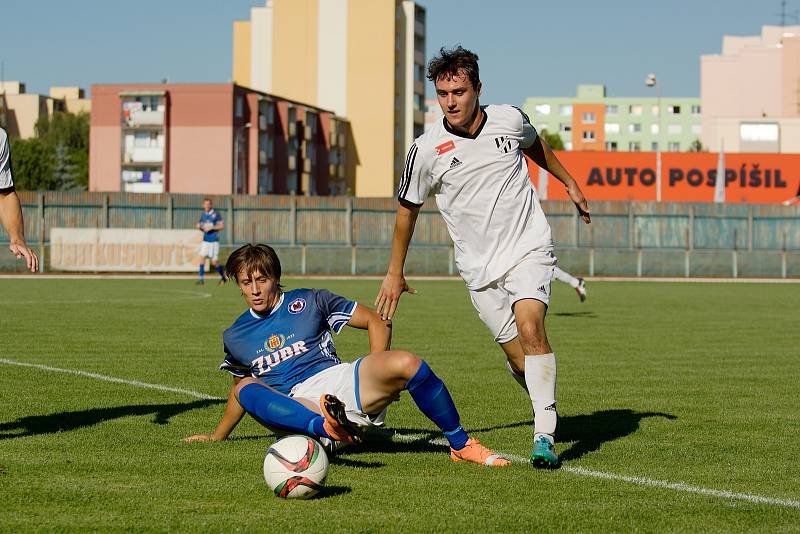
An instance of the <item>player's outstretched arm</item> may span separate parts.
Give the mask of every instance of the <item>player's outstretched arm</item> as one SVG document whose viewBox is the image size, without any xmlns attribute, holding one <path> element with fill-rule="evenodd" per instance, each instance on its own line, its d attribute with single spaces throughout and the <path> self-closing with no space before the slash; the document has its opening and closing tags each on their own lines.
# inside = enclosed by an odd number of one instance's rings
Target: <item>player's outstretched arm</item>
<svg viewBox="0 0 800 534">
<path fill-rule="evenodd" d="M 234 381 L 229 393 L 224 413 L 218 425 L 212 434 L 197 434 L 183 439 L 183 441 L 188 443 L 195 442 L 221 441 L 226 439 L 241 420 L 245 412 L 235 395 L 235 390 L 236 386 L 242 379 L 238 377 L 234 377 Z"/>
<path fill-rule="evenodd" d="M 406 258 L 411 238 L 413 234 L 420 207 L 409 207 L 402 204 L 398 204 L 394 229 L 390 261 L 388 270 L 375 301 L 376 311 L 382 320 L 392 320 L 402 292 L 416 293 L 415 289 L 408 286 L 403 273 Z"/>
<path fill-rule="evenodd" d="M 583 221 L 588 225 L 591 221 L 587 202 L 576 181 L 561 163 L 546 142 L 538 135 L 533 144 L 522 151 L 529 157 L 540 167 L 548 171 L 560 181 L 564 184 L 571 199 L 575 205 Z"/>
<path fill-rule="evenodd" d="M 376 311 L 359 303 L 347 324 L 351 327 L 368 330 L 369 341 L 370 345 L 370 353 L 382 352 L 390 350 L 391 342 L 392 326 L 391 321 L 382 319 Z"/>
<path fill-rule="evenodd" d="M 38 258 L 34 251 L 26 244 L 24 236 L 24 227 L 22 211 L 19 198 L 14 190 L 4 193 L 0 193 L 0 221 L 8 233 L 10 240 L 9 249 L 16 258 L 25 258 L 27 268 L 32 272 L 38 271 Z"/>
</svg>

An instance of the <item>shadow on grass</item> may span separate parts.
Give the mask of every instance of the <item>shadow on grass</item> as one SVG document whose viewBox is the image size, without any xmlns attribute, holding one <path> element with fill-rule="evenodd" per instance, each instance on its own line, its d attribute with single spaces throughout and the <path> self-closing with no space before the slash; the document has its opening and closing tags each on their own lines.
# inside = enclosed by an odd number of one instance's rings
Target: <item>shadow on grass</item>
<svg viewBox="0 0 800 534">
<path fill-rule="evenodd" d="M 579 311 L 575 312 L 554 312 L 548 313 L 548 316 L 564 317 L 575 318 L 593 318 L 597 317 L 596 313 L 592 311 Z"/>
<path fill-rule="evenodd" d="M 328 485 L 322 487 L 318 493 L 314 497 L 314 499 L 327 498 L 347 494 L 352 492 L 352 488 L 345 486 L 326 486 Z"/>
<path fill-rule="evenodd" d="M 138 405 L 103 408 L 94 408 L 80 411 L 62 412 L 47 415 L 27 416 L 8 423 L 0 423 L 0 440 L 67 431 L 96 425 L 103 422 L 129 416 L 140 416 L 152 414 L 154 424 L 164 425 L 168 423 L 170 418 L 188 411 L 213 405 L 224 403 L 224 400 L 198 400 L 193 402 L 183 403 Z"/>
<path fill-rule="evenodd" d="M 629 409 L 616 409 L 599 411 L 585 415 L 559 416 L 556 438 L 556 442 L 575 442 L 568 448 L 559 454 L 561 462 L 576 460 L 589 453 L 600 449 L 603 444 L 631 435 L 639 429 L 641 420 L 652 417 L 662 417 L 668 420 L 676 420 L 676 416 L 670 414 L 658 412 L 639 412 Z M 532 427 L 532 421 L 519 422 L 472 430 L 474 432 L 489 432 L 495 430 L 519 427 Z"/>
</svg>

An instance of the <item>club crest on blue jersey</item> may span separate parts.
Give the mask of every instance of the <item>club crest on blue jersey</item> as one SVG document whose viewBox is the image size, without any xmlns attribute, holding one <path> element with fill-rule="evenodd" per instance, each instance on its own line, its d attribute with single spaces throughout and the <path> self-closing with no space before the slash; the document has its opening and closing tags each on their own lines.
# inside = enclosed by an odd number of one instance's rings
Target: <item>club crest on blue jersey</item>
<svg viewBox="0 0 800 534">
<path fill-rule="evenodd" d="M 306 307 L 306 303 L 304 299 L 298 297 L 289 303 L 287 308 L 290 314 L 298 314 L 302 312 Z"/>
<path fill-rule="evenodd" d="M 283 347 L 286 341 L 286 337 L 281 334 L 271 334 L 264 344 L 265 349 L 271 352 Z"/>
</svg>

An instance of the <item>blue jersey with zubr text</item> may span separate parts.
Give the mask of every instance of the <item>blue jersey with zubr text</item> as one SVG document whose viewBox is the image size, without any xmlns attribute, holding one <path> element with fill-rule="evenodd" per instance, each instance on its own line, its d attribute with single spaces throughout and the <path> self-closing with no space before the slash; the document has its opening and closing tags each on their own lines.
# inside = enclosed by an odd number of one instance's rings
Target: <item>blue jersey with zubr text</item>
<svg viewBox="0 0 800 534">
<path fill-rule="evenodd" d="M 248 309 L 223 334 L 225 357 L 220 367 L 237 377 L 253 376 L 260 379 L 273 388 L 288 395 L 293 387 L 327 368 L 340 363 L 330 332 L 338 333 L 351 318 L 357 303 L 323 289 L 295 289 L 282 294 L 277 305 L 269 312 L 262 316 Z"/>
<path fill-rule="evenodd" d="M 212 208 L 209 212 L 203 211 L 200 217 L 199 222 L 200 225 L 209 224 L 215 225 L 222 221 L 222 216 Z M 208 232 L 204 232 L 203 240 L 207 242 L 219 242 L 219 230 L 213 230 Z"/>
</svg>

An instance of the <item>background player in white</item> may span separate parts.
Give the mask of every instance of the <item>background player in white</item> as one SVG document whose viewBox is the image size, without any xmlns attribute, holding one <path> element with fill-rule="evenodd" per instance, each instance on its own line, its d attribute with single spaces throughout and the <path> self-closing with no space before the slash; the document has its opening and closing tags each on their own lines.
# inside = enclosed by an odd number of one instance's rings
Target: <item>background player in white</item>
<svg viewBox="0 0 800 534">
<path fill-rule="evenodd" d="M 471 299 L 479 314 L 505 352 L 509 369 L 520 384 L 528 390 L 534 409 L 534 444 L 530 460 L 536 467 L 554 467 L 559 463 L 553 445 L 557 419 L 555 399 L 556 369 L 555 356 L 546 336 L 544 323 L 555 259 L 550 229 L 530 181 L 523 153 L 562 182 L 584 221 L 590 223 L 587 203 L 578 185 L 539 136 L 523 112 L 512 106 L 503 105 L 479 106 L 480 84 L 477 55 L 459 46 L 452 50 L 441 49 L 440 54 L 429 62 L 427 76 L 435 85 L 437 97 L 444 114 L 443 120 L 417 139 L 410 149 L 398 192 L 398 204 L 389 269 L 376 298 L 377 311 L 384 318 L 392 318 L 402 292 L 413 292 L 404 279 L 403 267 L 419 209 L 429 194 L 433 194 L 454 243 L 457 267 L 469 290 Z"/>
<path fill-rule="evenodd" d="M 557 280 L 571 286 L 577 293 L 581 302 L 585 301 L 587 297 L 587 293 L 584 279 L 580 277 L 575 277 L 569 273 L 555 266 L 553 270 L 553 277 Z"/>
<path fill-rule="evenodd" d="M 0 221 L 8 234 L 10 239 L 9 250 L 18 258 L 25 258 L 27 268 L 32 272 L 36 272 L 38 268 L 38 257 L 26 243 L 24 236 L 24 221 L 20 201 L 15 189 L 12 173 L 11 156 L 7 133 L 4 129 L 0 128 Z"/>
<path fill-rule="evenodd" d="M 203 211 L 195 227 L 203 232 L 203 241 L 201 242 L 199 254 L 199 277 L 197 284 L 204 285 L 205 267 L 206 258 L 210 261 L 210 266 L 216 270 L 220 277 L 219 284 L 223 285 L 226 280 L 222 266 L 218 263 L 219 249 L 219 232 L 224 229 L 224 222 L 220 213 L 213 209 L 213 204 L 210 198 L 203 199 Z"/>
<path fill-rule="evenodd" d="M 350 443 L 360 441 L 361 426 L 382 425 L 387 408 L 406 389 L 421 411 L 442 430 L 451 447 L 450 459 L 500 467 L 510 462 L 469 437 L 461 425 L 459 414 L 445 385 L 423 360 L 408 352 L 389 349 L 392 328 L 388 321 L 382 321 L 374 310 L 323 289 L 297 289 L 284 292 L 280 283 L 281 271 L 280 261 L 272 247 L 260 244 L 243 246 L 233 252 L 226 263 L 227 276 L 235 279 L 249 308 L 222 334 L 226 356 L 220 368 L 230 372 L 234 380 L 222 418 L 213 434 L 201 434 L 185 438 L 187 442 L 225 440 L 246 412 L 268 428 L 311 435 L 318 439 Z M 353 362 L 344 363 L 339 360 L 331 333 L 339 333 L 345 325 L 368 331 L 371 353 Z"/>
</svg>

